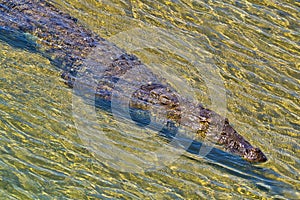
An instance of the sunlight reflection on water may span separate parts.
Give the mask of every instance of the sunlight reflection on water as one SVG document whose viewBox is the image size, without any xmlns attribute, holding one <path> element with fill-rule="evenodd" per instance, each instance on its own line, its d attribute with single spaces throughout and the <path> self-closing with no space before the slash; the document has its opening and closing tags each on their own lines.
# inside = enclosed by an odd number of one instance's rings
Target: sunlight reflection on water
<svg viewBox="0 0 300 200">
<path fill-rule="evenodd" d="M 1 170 L 0 197 L 6 199 L 18 198 L 25 199 L 76 198 L 80 197 L 101 198 L 162 198 L 195 199 L 200 198 L 250 198 L 274 197 L 292 199 L 299 199 L 299 169 L 300 163 L 299 132 L 300 107 L 299 96 L 300 81 L 299 60 L 299 3 L 293 3 L 274 1 L 230 1 L 226 2 L 220 1 L 100 1 L 57 1 L 56 5 L 69 12 L 82 23 L 105 38 L 113 38 L 115 42 L 119 33 L 137 28 L 154 27 L 178 33 L 179 39 L 184 41 L 188 52 L 204 58 L 203 49 L 211 57 L 226 87 L 227 115 L 236 130 L 254 145 L 260 147 L 267 153 L 269 160 L 265 165 L 253 166 L 242 160 L 214 149 L 212 154 L 205 158 L 200 158 L 187 153 L 165 168 L 157 171 L 146 172 L 142 174 L 123 173 L 110 167 L 106 162 L 89 151 L 79 138 L 72 116 L 72 91 L 64 85 L 60 79 L 60 72 L 53 67 L 48 60 L 36 54 L 13 48 L 1 42 L 0 55 L 0 111 L 1 155 L 0 164 Z M 145 63 L 164 62 L 165 68 L 153 69 L 154 72 L 164 71 L 171 78 L 181 78 L 195 89 L 197 98 L 206 106 L 211 106 L 212 100 L 208 96 L 208 91 L 196 65 L 189 65 L 190 60 L 186 60 L 165 50 L 144 49 L 133 51 Z M 101 115 L 99 119 L 99 126 L 121 145 L 144 149 L 147 143 L 135 144 L 123 138 L 119 126 L 126 129 L 126 124 L 121 124 L 108 113 L 100 111 Z M 144 37 L 142 43 L 153 42 Z"/>
</svg>

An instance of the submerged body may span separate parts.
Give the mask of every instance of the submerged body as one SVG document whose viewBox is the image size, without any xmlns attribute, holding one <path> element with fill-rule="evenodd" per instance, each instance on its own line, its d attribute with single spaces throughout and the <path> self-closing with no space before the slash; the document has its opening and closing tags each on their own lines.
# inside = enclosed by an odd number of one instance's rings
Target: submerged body
<svg viewBox="0 0 300 200">
<path fill-rule="evenodd" d="M 70 87 L 73 87 L 77 72 L 82 69 L 85 59 L 92 50 L 97 47 L 103 52 L 103 59 L 106 59 L 106 65 L 101 78 L 98 82 L 96 89 L 96 97 L 111 103 L 113 94 L 122 94 L 116 89 L 116 85 L 129 70 L 144 67 L 137 57 L 129 54 L 113 45 L 78 23 L 76 19 L 62 12 L 52 5 L 42 0 L 0 0 L 0 33 L 4 31 L 14 33 L 18 32 L 23 33 L 29 33 L 37 38 L 38 46 L 31 45 L 27 48 L 33 49 L 49 59 L 55 65 L 64 71 L 62 77 Z M 222 117 L 213 111 L 205 108 L 200 104 L 191 102 L 180 95 L 168 85 L 160 83 L 157 79 L 153 78 L 153 81 L 139 82 L 139 88 L 134 91 L 131 95 L 129 105 L 133 110 L 148 111 L 146 113 L 156 107 L 163 111 L 163 114 L 157 114 L 158 118 L 161 115 L 176 126 L 182 126 L 187 127 L 198 134 L 201 138 L 207 138 L 212 142 L 219 145 L 222 148 L 230 152 L 238 155 L 251 162 L 265 162 L 267 159 L 260 149 L 254 147 L 232 128 L 228 120 Z M 132 115 L 138 120 L 145 112 L 136 112 Z M 209 131 L 211 126 L 217 124 L 219 131 Z M 0 37 L 3 41 L 11 38 Z M 117 49 L 115 52 L 108 49 Z M 155 77 L 151 72 L 149 75 Z"/>
</svg>

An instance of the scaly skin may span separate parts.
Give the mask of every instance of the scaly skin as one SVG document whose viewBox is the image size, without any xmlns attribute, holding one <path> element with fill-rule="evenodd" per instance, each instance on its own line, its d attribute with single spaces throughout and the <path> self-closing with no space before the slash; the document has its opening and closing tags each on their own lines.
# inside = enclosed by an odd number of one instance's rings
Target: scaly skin
<svg viewBox="0 0 300 200">
<path fill-rule="evenodd" d="M 76 19 L 65 13 L 59 10 L 51 4 L 43 0 L 0 0 L 0 25 L 1 31 L 29 33 L 37 38 L 38 47 L 36 47 L 41 54 L 46 57 L 56 66 L 64 71 L 62 77 L 70 87 L 73 87 L 75 78 L 78 71 L 83 68 L 84 60 L 95 47 L 100 48 L 102 52 L 103 59 L 106 59 L 106 68 L 96 88 L 96 98 L 111 102 L 113 93 L 122 96 L 123 92 L 116 90 L 116 85 L 129 70 L 144 67 L 137 57 L 129 54 L 110 43 L 78 23 Z M 172 88 L 167 84 L 163 84 L 158 81 L 154 74 L 150 73 L 148 75 L 154 77 L 152 81 L 139 84 L 139 88 L 134 91 L 130 97 L 129 107 L 141 111 L 155 110 L 152 108 L 158 108 L 159 112 L 151 113 L 157 117 L 166 118 L 166 121 L 171 122 L 177 127 L 183 126 L 197 133 L 199 137 L 204 137 L 228 151 L 235 154 L 239 155 L 250 162 L 265 162 L 267 159 L 260 149 L 254 147 L 233 129 L 227 119 L 208 109 L 197 103 L 194 103 L 182 97 Z M 218 132 L 209 130 L 213 125 L 221 127 Z M 115 49 L 112 51 L 107 49 Z"/>
</svg>

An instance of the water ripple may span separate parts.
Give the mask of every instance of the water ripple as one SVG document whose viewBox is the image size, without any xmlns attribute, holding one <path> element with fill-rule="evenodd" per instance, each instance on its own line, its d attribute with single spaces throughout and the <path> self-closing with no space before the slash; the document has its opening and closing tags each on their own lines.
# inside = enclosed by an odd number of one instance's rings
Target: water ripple
<svg viewBox="0 0 300 200">
<path fill-rule="evenodd" d="M 167 30 L 171 33 L 176 33 L 180 41 L 164 41 L 171 46 L 176 44 L 185 45 L 183 50 L 199 57 L 210 57 L 225 83 L 227 98 L 228 117 L 239 133 L 256 146 L 261 147 L 267 153 L 269 160 L 266 164 L 258 166 L 251 165 L 241 159 L 215 149 L 207 157 L 203 158 L 187 153 L 166 168 L 160 170 L 141 174 L 123 173 L 111 168 L 109 162 L 89 151 L 79 138 L 73 121 L 72 108 L 72 94 L 70 89 L 64 86 L 59 77 L 60 73 L 45 59 L 33 52 L 17 50 L 1 42 L 0 55 L 0 149 L 1 153 L 0 160 L 0 199 L 75 199 L 80 197 L 101 199 L 116 198 L 130 199 L 159 198 L 177 199 L 220 198 L 243 199 L 264 198 L 299 199 L 300 133 L 300 91 L 300 64 L 299 2 L 267 1 L 188 1 L 182 0 L 162 1 L 158 0 L 126 1 L 91 1 L 87 0 L 67 1 L 55 0 L 54 4 L 69 12 L 82 23 L 102 36 L 107 38 L 120 32 L 135 28 L 155 27 Z M 199 91 L 199 99 L 209 106 L 208 92 L 198 68 L 189 65 L 190 61 L 160 49 L 146 51 L 135 52 L 146 64 L 160 60 L 172 67 L 174 78 L 183 78 Z M 106 112 L 100 111 L 99 126 L 105 127 L 108 136 L 115 139 L 117 145 L 136 151 L 148 150 L 155 142 L 146 142 L 139 144 L 127 137 L 129 133 L 123 131 L 127 124 L 121 124 Z"/>
</svg>

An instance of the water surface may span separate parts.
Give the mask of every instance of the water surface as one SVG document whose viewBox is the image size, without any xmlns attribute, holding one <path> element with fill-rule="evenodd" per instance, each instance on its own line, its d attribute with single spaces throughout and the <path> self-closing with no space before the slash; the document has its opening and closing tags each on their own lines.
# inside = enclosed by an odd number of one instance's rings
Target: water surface
<svg viewBox="0 0 300 200">
<path fill-rule="evenodd" d="M 299 49 L 300 33 L 299 21 L 300 5 L 298 1 L 157 1 L 92 1 L 88 0 L 68 1 L 57 1 L 53 3 L 76 18 L 83 24 L 105 38 L 139 57 L 155 73 L 165 76 L 169 83 L 184 94 L 188 93 L 178 80 L 184 81 L 192 90 L 191 96 L 230 119 L 236 130 L 252 144 L 261 148 L 266 153 L 269 162 L 258 165 L 252 165 L 238 158 L 214 148 L 205 158 L 187 152 L 162 169 L 138 173 L 128 173 L 111 166 L 107 160 L 88 149 L 88 145 L 80 139 L 80 131 L 74 120 L 72 102 L 73 91 L 64 85 L 60 77 L 60 71 L 50 64 L 49 60 L 30 50 L 2 42 L 0 50 L 0 139 L 1 157 L 0 161 L 1 173 L 0 199 L 107 199 L 111 198 L 132 199 L 228 199 L 299 199 L 300 178 L 299 174 L 300 162 L 300 101 L 300 53 Z M 135 152 L 149 148 L 150 141 L 144 138 L 138 143 L 124 137 L 131 133 L 128 124 L 123 123 L 105 111 L 97 110 L 98 118 L 98 127 L 106 131 L 107 136 L 116 141 L 116 146 Z M 206 76 L 216 78 L 210 81 Z M 209 86 L 215 83 L 215 87 Z"/>
</svg>

